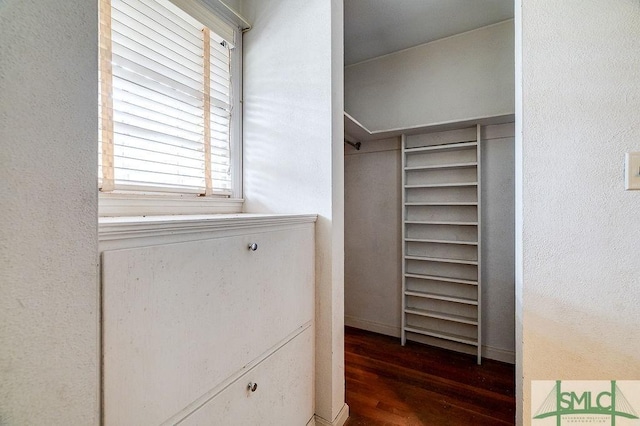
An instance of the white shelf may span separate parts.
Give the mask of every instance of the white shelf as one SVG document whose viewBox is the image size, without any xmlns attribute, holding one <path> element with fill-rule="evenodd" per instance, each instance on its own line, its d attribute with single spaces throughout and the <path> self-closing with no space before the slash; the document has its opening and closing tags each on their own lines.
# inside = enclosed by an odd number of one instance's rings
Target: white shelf
<svg viewBox="0 0 640 426">
<path fill-rule="evenodd" d="M 454 169 L 463 168 L 470 168 L 477 167 L 477 162 L 470 162 L 466 163 L 461 163 L 441 164 L 418 166 L 413 166 L 405 167 L 404 170 L 407 171 L 436 170 Z"/>
<path fill-rule="evenodd" d="M 415 274 L 411 273 L 407 273 L 403 276 L 407 278 L 412 278 L 426 280 L 445 282 L 452 283 L 469 285 L 473 285 L 477 286 L 478 282 L 474 280 L 470 280 L 454 278 L 446 277 L 431 275 Z"/>
<path fill-rule="evenodd" d="M 407 189 L 434 188 L 460 187 L 471 187 L 479 185 L 477 182 L 462 182 L 460 183 L 449 183 L 427 184 L 419 184 L 405 185 L 404 188 Z"/>
<path fill-rule="evenodd" d="M 440 244 L 462 245 L 477 246 L 478 244 L 477 242 L 471 241 L 447 240 L 429 239 L 408 238 L 405 238 L 405 242 L 429 243 Z"/>
<path fill-rule="evenodd" d="M 409 332 L 442 339 L 452 341 L 469 345 L 478 347 L 478 341 L 470 338 L 440 331 L 432 330 L 420 327 L 410 326 L 405 326 L 405 331 Z"/>
<path fill-rule="evenodd" d="M 448 321 L 471 325 L 477 326 L 478 324 L 477 319 L 467 317 L 463 316 L 445 313 L 429 310 L 420 309 L 416 308 L 406 308 L 404 313 L 415 315 L 432 318 Z"/>
<path fill-rule="evenodd" d="M 472 120 L 452 122 L 446 122 L 426 124 L 422 124 L 409 127 L 405 127 L 386 129 L 370 130 L 364 126 L 346 112 L 344 112 L 344 117 L 345 133 L 357 138 L 357 140 L 362 142 L 378 140 L 399 137 L 403 135 L 412 135 L 437 132 L 460 129 L 475 126 L 479 123 L 483 125 L 489 125 L 511 123 L 515 120 L 515 114 L 508 114 L 497 116 L 479 117 Z"/>
<path fill-rule="evenodd" d="M 481 131 L 480 126 L 475 126 L 475 141 L 468 141 L 473 137 L 469 133 L 425 134 L 416 137 L 402 136 L 402 167 L 403 239 L 402 252 L 403 258 L 402 343 L 406 342 L 406 333 L 415 333 L 476 346 L 478 364 L 481 359 L 481 225 L 481 158 L 480 147 Z M 425 299 L 464 305 L 447 307 L 463 310 L 454 314 L 442 312 L 450 310 L 432 306 L 415 307 L 416 298 L 422 298 L 421 303 L 428 303 Z M 442 321 L 457 323 L 457 327 L 474 326 L 477 338 L 452 334 L 449 326 Z M 439 320 L 432 321 L 431 329 L 410 325 L 411 321 L 418 321 L 421 316 L 423 323 L 428 318 Z M 420 262 L 421 273 L 408 273 L 407 268 L 415 265 L 411 262 Z M 417 256 L 409 251 L 419 246 L 421 250 Z M 478 277 L 474 279 L 454 278 L 450 276 Z M 423 230 L 425 234 L 415 234 L 412 230 Z M 412 290 L 407 289 L 407 282 L 410 278 Z M 418 208 L 437 206 L 438 210 Z M 442 191 L 449 196 L 436 196 Z M 471 207 L 463 211 L 457 207 Z M 442 144 L 456 140 L 460 142 Z M 441 226 L 449 228 L 435 228 Z"/>
<path fill-rule="evenodd" d="M 473 260 L 454 259 L 448 258 L 438 258 L 432 257 L 418 256 L 406 255 L 404 259 L 410 260 L 427 261 L 431 262 L 444 263 L 456 264 L 471 265 L 478 265 L 478 262 Z"/>
<path fill-rule="evenodd" d="M 404 224 L 408 224 L 431 225 L 441 225 L 464 226 L 476 226 L 479 224 L 476 222 L 471 222 L 449 221 L 426 221 L 410 220 L 406 220 Z"/>
<path fill-rule="evenodd" d="M 420 152 L 434 151 L 455 150 L 459 150 L 473 148 L 477 147 L 477 142 L 468 142 L 466 143 L 459 143 L 440 145 L 427 146 L 423 147 L 411 148 L 407 148 L 403 151 L 407 154 L 415 153 Z"/>
<path fill-rule="evenodd" d="M 476 202 L 468 202 L 438 201 L 433 202 L 405 202 L 404 205 L 408 207 L 413 206 L 476 206 L 479 204 Z"/>
<path fill-rule="evenodd" d="M 407 290 L 404 295 L 408 296 L 419 297 L 427 299 L 444 301 L 469 305 L 478 305 L 477 300 L 459 297 L 447 296 L 438 294 L 422 292 Z"/>
<path fill-rule="evenodd" d="M 344 116 L 344 128 L 345 138 L 353 142 L 361 142 L 369 140 L 375 140 L 375 138 L 371 138 L 371 132 L 358 121 L 347 113 L 345 111 Z"/>
</svg>

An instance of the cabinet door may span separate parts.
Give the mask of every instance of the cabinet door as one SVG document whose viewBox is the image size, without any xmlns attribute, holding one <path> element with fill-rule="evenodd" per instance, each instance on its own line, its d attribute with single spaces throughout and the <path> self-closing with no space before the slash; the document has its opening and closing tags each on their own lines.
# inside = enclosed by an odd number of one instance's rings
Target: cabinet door
<svg viewBox="0 0 640 426">
<path fill-rule="evenodd" d="M 313 334 L 310 327 L 302 333 L 247 373 L 210 401 L 186 418 L 180 425 L 189 426 L 238 426 L 253 425 L 286 426 L 305 426 L 313 414 L 313 370 Z M 249 383 L 257 385 L 255 391 L 251 391 L 248 387 Z"/>
<path fill-rule="evenodd" d="M 224 381 L 244 368 L 314 317 L 313 295 L 314 291 L 313 226 L 286 230 L 265 232 L 248 235 L 105 252 L 103 256 L 103 305 L 104 419 L 106 425 L 159 424 L 189 410 L 195 401 L 201 401 L 214 394 Z M 250 243 L 258 243 L 257 251 L 248 250 Z"/>
</svg>

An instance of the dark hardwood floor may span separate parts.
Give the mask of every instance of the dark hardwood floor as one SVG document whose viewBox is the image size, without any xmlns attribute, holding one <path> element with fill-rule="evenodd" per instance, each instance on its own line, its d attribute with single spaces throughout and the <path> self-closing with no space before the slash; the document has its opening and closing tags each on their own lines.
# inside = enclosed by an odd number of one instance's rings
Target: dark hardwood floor
<svg viewBox="0 0 640 426">
<path fill-rule="evenodd" d="M 478 367 L 476 357 L 410 342 L 403 348 L 398 339 L 347 327 L 345 334 L 346 399 L 350 409 L 350 417 L 345 426 L 408 425 L 448 426 L 513 425 L 515 416 L 515 387 L 514 366 L 486 359 Z"/>
</svg>

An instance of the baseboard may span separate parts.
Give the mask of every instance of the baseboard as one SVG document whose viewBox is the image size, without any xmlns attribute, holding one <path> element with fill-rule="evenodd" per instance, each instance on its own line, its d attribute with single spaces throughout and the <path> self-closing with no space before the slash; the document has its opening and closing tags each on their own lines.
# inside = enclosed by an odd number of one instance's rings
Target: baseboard
<svg viewBox="0 0 640 426">
<path fill-rule="evenodd" d="M 345 315 L 345 320 L 344 322 L 346 326 L 352 327 L 376 333 L 399 338 L 401 337 L 401 331 L 400 327 L 388 325 Z M 515 352 L 507 350 L 484 345 L 482 347 L 482 356 L 486 358 L 512 364 L 515 364 Z"/>
<path fill-rule="evenodd" d="M 346 422 L 348 418 L 349 414 L 349 406 L 345 403 L 340 411 L 336 417 L 332 422 L 326 420 L 316 415 L 315 415 L 307 425 L 308 426 L 343 426 Z"/>
<path fill-rule="evenodd" d="M 385 335 L 399 338 L 401 335 L 401 331 L 400 327 L 379 323 L 350 316 L 345 316 L 345 325 L 347 326 L 365 330 Z"/>
<path fill-rule="evenodd" d="M 482 357 L 503 362 L 511 364 L 515 364 L 515 352 L 503 349 L 482 345 Z"/>
</svg>

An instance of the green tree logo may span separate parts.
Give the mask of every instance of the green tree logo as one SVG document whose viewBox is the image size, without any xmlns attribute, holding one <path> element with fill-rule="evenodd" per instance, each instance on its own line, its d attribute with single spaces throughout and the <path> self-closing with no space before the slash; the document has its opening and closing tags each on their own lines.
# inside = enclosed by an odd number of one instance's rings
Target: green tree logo
<svg viewBox="0 0 640 426">
<path fill-rule="evenodd" d="M 629 419 L 638 419 L 639 417 L 616 383 L 616 381 L 610 381 L 610 390 L 598 392 L 588 391 L 579 392 L 571 391 L 563 391 L 561 387 L 562 380 L 557 380 L 554 386 L 532 419 L 543 419 L 551 417 L 556 417 L 556 422 L 557 426 L 561 426 L 561 420 L 563 416 L 574 415 L 589 415 L 606 416 L 611 419 L 610 425 L 615 426 L 616 422 L 616 417 L 621 417 Z"/>
</svg>

